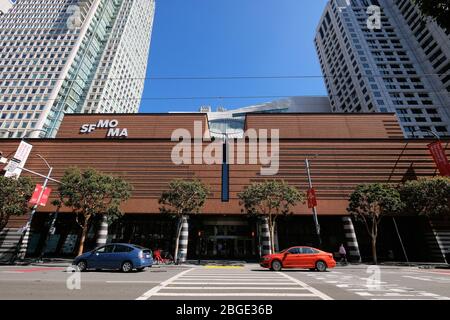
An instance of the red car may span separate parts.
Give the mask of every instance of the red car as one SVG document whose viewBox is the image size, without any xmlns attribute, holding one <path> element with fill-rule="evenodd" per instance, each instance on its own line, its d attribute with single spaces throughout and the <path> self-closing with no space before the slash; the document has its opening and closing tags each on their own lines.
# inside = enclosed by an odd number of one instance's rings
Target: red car
<svg viewBox="0 0 450 320">
<path fill-rule="evenodd" d="M 270 254 L 262 257 L 260 265 L 265 268 L 269 268 L 275 271 L 279 271 L 283 268 L 306 268 L 312 270 L 316 270 L 321 272 L 326 271 L 327 268 L 333 268 L 336 266 L 336 262 L 333 257 L 332 253 L 325 252 L 315 248 L 303 246 L 293 247 L 284 250 L 279 253 Z"/>
</svg>

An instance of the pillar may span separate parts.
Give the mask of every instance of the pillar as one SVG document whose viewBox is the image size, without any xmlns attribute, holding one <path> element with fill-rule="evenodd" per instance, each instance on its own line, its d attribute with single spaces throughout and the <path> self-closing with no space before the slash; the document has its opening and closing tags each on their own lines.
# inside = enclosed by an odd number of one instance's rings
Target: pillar
<svg viewBox="0 0 450 320">
<path fill-rule="evenodd" d="M 102 215 L 100 223 L 98 227 L 97 235 L 96 244 L 97 247 L 105 245 L 107 243 L 108 233 L 108 226 L 107 215 L 103 214 L 105 215 Z"/>
<path fill-rule="evenodd" d="M 185 262 L 187 257 L 188 242 L 189 232 L 188 228 L 189 228 L 187 216 L 183 216 L 181 219 L 181 231 L 179 243 L 179 258 L 178 262 L 181 263 Z"/>
<path fill-rule="evenodd" d="M 347 247 L 347 254 L 350 260 L 352 261 L 361 262 L 361 258 L 357 239 L 353 224 L 351 217 L 347 216 L 343 216 L 345 217 L 342 217 Z"/>
<path fill-rule="evenodd" d="M 262 217 L 261 221 L 260 222 L 260 241 L 262 256 L 272 253 L 270 241 L 270 232 L 269 228 L 268 217 Z"/>
</svg>

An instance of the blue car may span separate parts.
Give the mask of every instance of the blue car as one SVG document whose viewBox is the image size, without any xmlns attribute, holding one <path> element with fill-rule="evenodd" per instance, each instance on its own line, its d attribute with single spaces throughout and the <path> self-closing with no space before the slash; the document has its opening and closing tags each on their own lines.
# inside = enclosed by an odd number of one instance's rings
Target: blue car
<svg viewBox="0 0 450 320">
<path fill-rule="evenodd" d="M 85 271 L 89 269 L 113 269 L 120 270 L 123 272 L 129 272 L 134 269 L 141 271 L 145 269 L 145 267 L 151 267 L 153 263 L 152 253 L 151 250 L 137 245 L 119 243 L 115 243 L 99 247 L 89 252 L 87 252 L 75 258 L 72 264 L 77 267 L 79 271 Z"/>
</svg>

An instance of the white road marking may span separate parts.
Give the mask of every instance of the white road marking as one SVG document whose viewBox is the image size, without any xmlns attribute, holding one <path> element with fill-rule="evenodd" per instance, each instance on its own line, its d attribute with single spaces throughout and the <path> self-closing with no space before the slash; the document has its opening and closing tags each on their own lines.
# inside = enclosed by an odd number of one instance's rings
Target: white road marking
<svg viewBox="0 0 450 320">
<path fill-rule="evenodd" d="M 158 284 L 162 282 L 160 281 L 104 281 L 107 283 L 137 283 L 137 284 L 141 283 L 145 284 L 147 283 L 154 284 Z"/>
<path fill-rule="evenodd" d="M 186 287 L 180 287 L 178 286 L 176 287 L 167 286 L 163 288 L 165 290 L 170 289 L 175 290 L 179 289 L 180 290 L 307 290 L 307 288 L 291 287 L 227 287 L 221 286 L 215 287 L 211 286 L 193 287 L 192 286 Z"/>
<path fill-rule="evenodd" d="M 277 274 L 280 274 L 294 282 L 305 288 L 317 296 L 324 300 L 333 300 L 332 298 L 318 290 L 310 286 L 303 282 L 288 275 L 281 272 L 277 272 Z"/>
<path fill-rule="evenodd" d="M 403 276 L 401 277 L 414 279 L 416 280 L 429 281 L 433 281 L 433 280 L 425 278 L 420 277 L 408 276 Z"/>
<path fill-rule="evenodd" d="M 229 296 L 238 296 L 259 297 L 315 297 L 315 294 L 304 294 L 300 293 L 296 294 L 286 293 L 166 293 L 158 292 L 153 294 L 153 296 L 190 296 L 194 297 L 203 296 L 212 296 L 216 297 Z"/>
<path fill-rule="evenodd" d="M 283 281 L 284 282 L 239 282 L 239 284 L 253 285 L 257 284 L 266 285 L 289 285 L 293 286 L 297 285 L 296 283 L 292 283 Z M 193 282 L 191 281 L 187 282 L 183 280 L 185 279 L 181 279 L 180 281 L 173 282 L 173 284 L 184 284 L 182 285 L 191 284 L 211 285 L 218 284 L 230 284 L 230 282 L 204 282 L 206 281 L 198 282 Z"/>
<path fill-rule="evenodd" d="M 186 270 L 165 281 L 160 283 L 160 285 L 156 286 L 145 293 L 136 299 L 137 300 L 147 300 L 153 295 L 166 286 L 174 281 L 178 278 L 191 271 L 195 269 L 193 268 Z"/>
</svg>

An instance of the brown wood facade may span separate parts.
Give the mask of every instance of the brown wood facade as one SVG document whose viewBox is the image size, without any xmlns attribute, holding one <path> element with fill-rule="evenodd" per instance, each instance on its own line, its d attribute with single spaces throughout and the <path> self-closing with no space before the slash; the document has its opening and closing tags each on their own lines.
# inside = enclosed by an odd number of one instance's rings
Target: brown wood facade
<svg viewBox="0 0 450 320">
<path fill-rule="evenodd" d="M 293 138 L 294 134 L 280 140 L 279 157 L 280 161 L 278 174 L 274 176 L 262 176 L 260 172 L 261 165 L 248 164 L 248 140 L 245 147 L 246 164 L 230 164 L 230 202 L 221 202 L 221 165 L 190 164 L 176 165 L 171 160 L 172 149 L 177 143 L 170 140 L 170 132 L 179 127 L 188 127 L 199 117 L 185 118 L 179 115 L 162 117 L 153 125 L 157 127 L 164 124 L 165 129 L 160 131 L 146 125 L 140 125 L 136 132 L 148 130 L 153 133 L 146 138 L 144 133 L 140 133 L 138 138 L 131 136 L 126 139 L 109 139 L 94 137 L 89 139 L 73 137 L 74 129 L 84 123 L 95 122 L 99 115 L 91 116 L 68 116 L 56 139 L 27 139 L 34 146 L 25 168 L 44 174 L 48 170 L 43 162 L 36 154 L 43 155 L 54 168 L 54 179 L 60 178 L 67 167 L 95 168 L 103 172 L 122 177 L 133 185 L 134 189 L 132 198 L 124 204 L 123 209 L 127 214 L 159 214 L 158 198 L 171 180 L 176 178 L 185 179 L 198 178 L 211 187 L 211 194 L 203 210 L 203 214 L 226 215 L 238 215 L 242 212 L 236 195 L 248 184 L 266 179 L 282 179 L 304 191 L 308 188 L 304 162 L 306 156 L 310 159 L 313 184 L 317 191 L 319 215 L 345 215 L 349 195 L 357 184 L 376 182 L 400 183 L 405 180 L 420 177 L 436 176 L 438 173 L 427 146 L 433 140 L 417 140 L 398 138 L 394 132 L 393 125 L 384 123 L 383 117 L 374 117 L 374 127 L 379 128 L 386 125 L 390 132 L 380 138 L 380 129 L 375 130 L 372 137 L 367 137 L 367 129 L 361 138 L 356 138 L 358 125 L 348 124 L 352 128 L 352 137 L 323 138 L 323 131 L 329 131 L 334 128 L 321 127 L 308 130 L 310 137 Z M 282 126 L 279 115 L 252 115 L 246 127 L 256 127 L 254 119 L 265 120 L 257 128 Z M 0 139 L 0 149 L 4 156 L 12 157 L 20 141 L 16 139 Z M 342 115 L 306 116 L 309 121 L 315 117 L 314 123 L 321 123 L 321 117 L 344 119 Z M 311 214 L 306 205 L 300 205 L 294 209 L 295 214 L 302 215 Z M 130 129 L 134 129 L 132 122 L 138 123 L 143 116 L 130 116 L 127 125 Z M 442 140 L 443 144 L 448 156 L 450 152 L 450 140 Z M 11 218 L 10 227 L 22 225 L 21 221 Z M 55 209 L 50 206 L 38 210 L 42 212 L 51 212 Z M 170 131 L 168 125 L 169 121 L 165 118 L 176 119 Z M 38 184 L 43 179 L 32 177 Z M 57 185 L 51 182 L 50 187 L 57 189 Z M 211 142 L 203 141 L 203 148 Z M 156 137 L 161 134 L 167 137 Z M 373 115 L 365 115 L 368 119 Z M 74 124 L 77 117 L 78 125 Z M 236 147 L 234 153 L 239 153 Z"/>
</svg>

